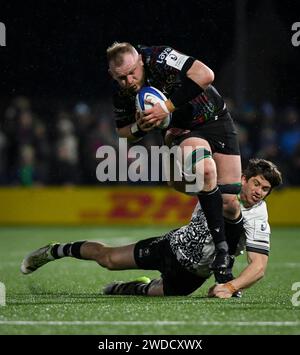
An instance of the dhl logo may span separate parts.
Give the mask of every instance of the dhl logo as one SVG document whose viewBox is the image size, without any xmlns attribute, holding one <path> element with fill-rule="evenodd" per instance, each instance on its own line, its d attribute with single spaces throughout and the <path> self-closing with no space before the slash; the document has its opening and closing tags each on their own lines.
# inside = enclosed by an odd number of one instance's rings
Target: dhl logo
<svg viewBox="0 0 300 355">
<path fill-rule="evenodd" d="M 146 219 L 152 221 L 163 222 L 164 220 L 167 222 L 181 222 L 185 223 L 189 221 L 193 210 L 197 202 L 197 199 L 189 196 L 185 196 L 178 193 L 163 193 L 165 194 L 153 193 L 133 192 L 129 190 L 127 191 L 123 191 L 111 192 L 107 197 L 107 208 L 102 208 L 83 210 L 80 213 L 80 218 L 86 220 L 91 220 L 106 219 L 108 220 L 128 223 L 139 222 Z"/>
</svg>

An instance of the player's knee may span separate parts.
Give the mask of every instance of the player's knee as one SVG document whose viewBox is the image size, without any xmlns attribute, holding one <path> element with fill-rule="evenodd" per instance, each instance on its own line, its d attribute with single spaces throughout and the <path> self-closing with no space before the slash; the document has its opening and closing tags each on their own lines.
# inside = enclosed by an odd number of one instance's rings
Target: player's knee
<svg viewBox="0 0 300 355">
<path fill-rule="evenodd" d="M 217 179 L 217 175 L 215 163 L 212 159 L 208 158 L 197 164 L 196 163 L 195 169 L 195 173 L 199 179 L 200 176 L 203 176 L 203 180 L 204 186 L 205 188 L 211 185 L 211 188 L 215 187 Z"/>
<path fill-rule="evenodd" d="M 204 169 L 204 180 L 209 180 L 207 181 L 216 180 L 217 175 L 216 170 L 215 162 L 211 159 L 207 159 L 205 160 Z"/>
<path fill-rule="evenodd" d="M 241 213 L 240 212 L 240 206 L 239 202 L 236 197 L 237 196 L 229 196 L 227 197 L 223 196 L 223 211 L 224 217 L 228 218 L 233 220 L 233 219 L 237 218 L 237 214 Z"/>
</svg>

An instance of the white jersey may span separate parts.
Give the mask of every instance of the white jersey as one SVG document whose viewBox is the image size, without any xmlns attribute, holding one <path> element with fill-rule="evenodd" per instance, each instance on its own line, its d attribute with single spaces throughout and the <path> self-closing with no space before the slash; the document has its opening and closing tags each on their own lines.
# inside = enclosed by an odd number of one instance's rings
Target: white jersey
<svg viewBox="0 0 300 355">
<path fill-rule="evenodd" d="M 246 245 L 246 250 L 260 253 L 268 255 L 270 248 L 270 226 L 268 222 L 268 217 L 267 206 L 265 201 L 260 201 L 259 203 L 250 208 L 246 208 L 241 205 L 241 209 L 244 220 L 245 233 L 242 237 L 237 250 L 241 251 Z"/>
<path fill-rule="evenodd" d="M 213 240 L 207 225 L 207 222 L 199 202 L 198 202 L 193 212 L 191 220 L 189 224 L 173 231 L 169 232 L 165 237 L 169 239 L 171 248 L 178 261 L 187 269 L 192 272 L 204 277 L 208 277 L 211 273 L 209 266 L 214 258 L 215 252 L 215 248 Z M 265 201 L 262 201 L 250 208 L 241 207 L 244 220 L 245 233 L 241 238 L 238 246 L 236 255 L 238 255 L 246 248 L 247 251 L 260 253 L 268 255 L 270 247 L 270 227 L 268 223 L 268 215 Z"/>
<path fill-rule="evenodd" d="M 246 251 L 251 251 L 260 253 L 268 255 L 270 248 L 270 226 L 268 222 L 268 217 L 267 206 L 265 201 L 261 201 L 250 208 L 245 208 L 241 203 L 241 211 L 243 216 L 244 222 L 245 234 L 241 238 L 238 247 L 237 255 L 239 255 L 242 250 L 246 247 Z M 192 220 L 197 214 L 198 210 L 203 210 L 198 202 L 193 213 Z"/>
</svg>

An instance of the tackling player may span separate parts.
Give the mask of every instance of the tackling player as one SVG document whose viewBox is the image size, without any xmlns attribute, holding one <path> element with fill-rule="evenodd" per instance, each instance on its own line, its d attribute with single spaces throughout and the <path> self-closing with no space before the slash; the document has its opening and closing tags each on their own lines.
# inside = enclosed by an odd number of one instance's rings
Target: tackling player
<svg viewBox="0 0 300 355">
<path fill-rule="evenodd" d="M 26 274 L 32 273 L 40 267 L 51 261 L 65 257 L 96 261 L 99 265 L 111 270 L 137 269 L 156 270 L 161 271 L 161 278 L 150 281 L 145 279 L 128 282 L 115 282 L 105 287 L 104 294 L 163 296 L 188 295 L 201 286 L 211 275 L 211 264 L 215 257 L 215 247 L 203 212 L 198 202 L 189 224 L 178 229 L 171 231 L 163 236 L 142 240 L 134 244 L 118 247 L 109 247 L 99 242 L 82 241 L 64 244 L 56 243 L 48 245 L 32 252 L 24 259 L 21 265 L 21 273 Z M 210 289 L 209 295 L 221 298 L 228 298 L 240 290 L 249 287 L 263 277 L 267 264 L 270 245 L 270 230 L 265 199 L 273 189 L 282 183 L 281 174 L 273 163 L 262 159 L 252 159 L 242 175 L 242 189 L 239 197 L 244 220 L 245 231 L 240 241 L 235 254 L 238 255 L 242 249 L 246 248 L 249 264 L 236 279 L 228 278 L 224 284 L 218 284 Z"/>
</svg>

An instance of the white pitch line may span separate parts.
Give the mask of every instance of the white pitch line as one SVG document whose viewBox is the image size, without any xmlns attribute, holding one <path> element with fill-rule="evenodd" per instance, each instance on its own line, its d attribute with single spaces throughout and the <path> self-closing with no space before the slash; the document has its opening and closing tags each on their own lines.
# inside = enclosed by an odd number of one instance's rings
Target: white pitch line
<svg viewBox="0 0 300 355">
<path fill-rule="evenodd" d="M 217 326 L 229 325 L 230 326 L 300 326 L 300 321 L 223 321 L 189 321 L 191 322 L 185 321 L 17 321 L 1 320 L 0 325 L 28 325 L 37 326 L 41 325 L 58 326 L 62 326 L 66 325 L 70 326 L 87 325 L 115 325 L 113 326 L 124 325 L 128 326 L 131 325 L 152 325 L 157 326 L 176 325 L 176 326 L 180 325 Z"/>
</svg>

